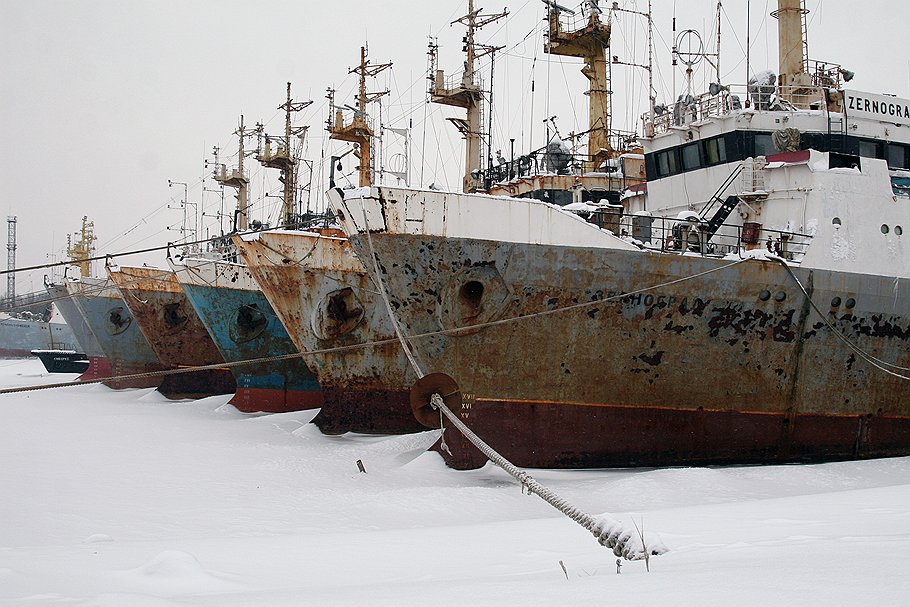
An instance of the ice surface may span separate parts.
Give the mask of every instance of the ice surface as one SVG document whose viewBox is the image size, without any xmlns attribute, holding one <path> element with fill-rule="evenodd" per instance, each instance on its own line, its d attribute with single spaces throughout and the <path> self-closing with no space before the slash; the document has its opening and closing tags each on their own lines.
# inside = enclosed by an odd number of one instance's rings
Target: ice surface
<svg viewBox="0 0 910 607">
<path fill-rule="evenodd" d="M 534 470 L 532 476 L 590 514 L 607 516 L 627 526 L 640 525 L 672 551 L 651 559 L 649 574 L 643 562 L 626 562 L 616 576 L 615 557 L 588 533 L 492 467 L 470 472 L 448 470 L 437 455 L 423 451 L 437 436 L 432 432 L 403 437 L 351 435 L 325 436 L 308 423 L 313 412 L 250 416 L 225 405 L 228 396 L 174 403 L 149 390 L 112 391 L 97 385 L 0 396 L 0 605 L 70 605 L 102 607 L 365 605 L 628 605 L 719 606 L 905 604 L 910 587 L 910 458 L 810 465 L 579 471 Z M 0 386 L 54 381 L 36 360 L 0 361 Z M 367 473 L 358 473 L 356 460 L 363 460 Z"/>
</svg>

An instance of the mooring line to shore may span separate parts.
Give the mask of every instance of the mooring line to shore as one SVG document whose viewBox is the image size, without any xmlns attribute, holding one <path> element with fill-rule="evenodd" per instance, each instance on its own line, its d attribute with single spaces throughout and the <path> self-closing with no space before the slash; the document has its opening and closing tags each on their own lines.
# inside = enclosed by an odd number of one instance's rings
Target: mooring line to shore
<svg viewBox="0 0 910 607">
<path fill-rule="evenodd" d="M 633 541 L 637 536 L 611 517 L 595 517 L 586 513 L 534 479 L 531 475 L 516 466 L 486 443 L 456 416 L 446 405 L 438 391 L 431 396 L 431 405 L 441 412 L 490 461 L 515 479 L 531 493 L 535 494 L 560 512 L 592 533 L 601 545 L 611 549 L 615 555 L 630 560 L 648 560 L 652 553 L 646 545 L 644 535 L 639 535 L 640 545 Z M 385 285 L 380 272 L 377 258 L 373 246 L 363 199 L 361 196 L 361 208 L 364 220 L 364 231 L 366 235 L 375 274 L 375 283 L 385 304 L 397 337 L 413 369 L 419 378 L 427 376 L 411 351 L 409 341 L 400 326 L 389 299 Z M 654 550 L 652 554 L 658 554 L 663 551 Z"/>
</svg>

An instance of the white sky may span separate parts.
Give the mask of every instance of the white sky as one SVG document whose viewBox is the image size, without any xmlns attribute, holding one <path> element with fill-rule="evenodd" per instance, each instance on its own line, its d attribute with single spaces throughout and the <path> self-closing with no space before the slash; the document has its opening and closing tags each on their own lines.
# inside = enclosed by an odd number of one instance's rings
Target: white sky
<svg viewBox="0 0 910 607">
<path fill-rule="evenodd" d="M 394 62 L 369 88 L 392 90 L 383 101 L 382 115 L 385 125 L 402 129 L 412 123 L 411 184 L 459 188 L 464 144 L 444 118 L 459 111 L 436 105 L 426 106 L 427 35 L 439 36 L 441 66 L 449 75 L 461 69 L 463 26 L 448 23 L 466 12 L 467 1 L 272 0 L 267 3 L 189 0 L 0 0 L 0 122 L 6 143 L 0 154 L 3 211 L 18 216 L 18 267 L 41 264 L 62 253 L 67 233 L 76 231 L 84 214 L 94 221 L 99 253 L 113 253 L 178 241 L 182 211 L 166 207 L 180 205 L 183 187 L 168 188 L 168 179 L 189 184 L 189 201 L 203 201 L 206 214 L 216 214 L 221 206 L 220 193 L 202 191 L 203 161 L 218 144 L 222 162 L 236 163 L 236 139 L 231 135 L 242 112 L 249 126 L 259 120 L 275 135 L 283 131 L 283 115 L 275 108 L 284 101 L 286 81 L 292 82 L 294 99 L 315 101 L 294 123 L 311 125 L 304 157 L 315 161 L 347 149 L 346 143 L 325 141 L 326 87 L 335 86 L 338 104 L 354 104 L 355 77 L 347 73 L 359 60 L 359 46 L 368 39 L 372 62 Z M 561 133 L 587 128 L 587 101 L 580 60 L 550 57 L 543 53 L 544 7 L 540 0 L 515 0 L 509 4 L 477 0 L 488 14 L 510 8 L 510 18 L 483 28 L 477 40 L 506 47 L 495 62 L 494 148 L 509 156 L 509 138 L 516 138 L 516 153 L 544 145 L 543 117 L 556 114 Z M 910 62 L 906 51 L 910 4 L 904 0 L 807 0 L 811 58 L 838 62 L 858 73 L 850 88 L 910 98 Z M 674 9 L 679 30 L 698 29 L 713 52 L 715 0 L 654 0 L 658 102 L 672 100 L 673 74 L 669 59 Z M 722 69 L 725 83 L 745 82 L 746 0 L 724 1 Z M 631 68 L 614 68 L 615 129 L 640 130 L 636 119 L 646 106 L 645 72 Z M 766 15 L 777 6 L 773 0 L 751 0 L 752 70 L 776 69 L 776 21 Z M 278 176 L 250 159 L 253 217 L 268 221 L 278 203 Z M 644 22 L 626 14 L 614 27 L 614 55 L 640 64 L 646 61 Z M 40 288 L 43 271 L 18 275 L 17 293 Z M 203 235 L 220 232 L 218 218 L 203 217 Z M 711 74 L 700 68 L 696 73 L 695 90 L 705 90 Z M 387 157 L 402 153 L 394 135 L 386 135 Z M 161 253 L 119 261 L 164 263 Z M 312 206 L 320 206 L 324 177 L 313 188 Z M 622 0 L 621 7 L 645 10 L 646 0 Z M 230 190 L 224 201 L 226 212 L 234 206 Z M 682 71 L 676 75 L 676 93 L 682 92 Z M 357 163 L 348 155 L 345 174 Z M 215 181 L 205 179 L 205 189 L 216 189 Z"/>
</svg>

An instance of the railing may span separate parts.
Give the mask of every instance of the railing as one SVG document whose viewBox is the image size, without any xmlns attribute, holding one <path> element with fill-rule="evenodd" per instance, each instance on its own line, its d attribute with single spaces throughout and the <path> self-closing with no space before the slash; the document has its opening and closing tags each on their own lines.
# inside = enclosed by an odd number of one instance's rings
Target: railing
<svg viewBox="0 0 910 607">
<path fill-rule="evenodd" d="M 439 70 L 433 83 L 434 85 L 431 93 L 438 94 L 454 91 L 468 86 L 476 90 L 484 90 L 484 81 L 476 69 L 472 78 L 469 80 L 464 72 L 445 75 L 443 71 Z M 438 74 L 442 74 L 442 78 L 439 78 Z"/>
<path fill-rule="evenodd" d="M 557 18 L 561 32 L 566 33 L 571 33 L 583 29 L 589 25 L 591 16 L 596 13 L 605 22 L 604 10 L 593 9 L 588 2 L 582 2 L 572 13 L 552 7 L 549 9 L 557 12 Z"/>
<path fill-rule="evenodd" d="M 646 249 L 670 253 L 691 253 L 714 257 L 722 257 L 732 254 L 740 255 L 745 249 L 762 250 L 790 261 L 801 261 L 814 237 L 801 233 L 767 229 L 758 224 L 722 224 L 715 235 L 708 235 L 706 222 L 695 220 L 689 221 L 673 218 L 630 215 L 621 216 L 618 206 L 615 213 L 608 207 L 591 214 L 587 221 L 611 231 L 617 236 L 631 241 Z"/>
<path fill-rule="evenodd" d="M 546 174 L 571 175 L 579 176 L 592 172 L 596 173 L 615 174 L 617 178 L 621 176 L 621 167 L 601 158 L 583 154 L 550 150 L 546 146 L 511 159 L 502 159 L 485 171 L 481 171 L 480 178 L 487 189 L 498 183 L 505 183 L 513 179 Z M 615 150 L 637 149 L 638 135 L 630 132 L 612 131 L 609 137 L 609 144 Z M 636 184 L 641 179 L 632 179 Z"/>
<path fill-rule="evenodd" d="M 800 106 L 825 99 L 825 88 L 821 86 L 804 86 L 778 87 L 774 85 L 733 85 L 721 87 L 715 92 L 704 93 L 697 96 L 683 95 L 674 103 L 656 105 L 653 121 L 649 112 L 642 115 L 645 134 L 662 134 L 674 127 L 684 127 L 688 125 L 726 116 L 746 108 L 750 108 L 756 111 L 790 111 L 798 109 L 790 100 L 797 99 Z"/>
</svg>

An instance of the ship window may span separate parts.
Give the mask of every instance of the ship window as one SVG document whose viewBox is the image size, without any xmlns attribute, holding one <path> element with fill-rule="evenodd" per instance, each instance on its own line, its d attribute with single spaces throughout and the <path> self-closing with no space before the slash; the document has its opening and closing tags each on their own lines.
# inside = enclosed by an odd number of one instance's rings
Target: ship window
<svg viewBox="0 0 910 607">
<path fill-rule="evenodd" d="M 657 154 L 657 172 L 659 177 L 663 177 L 678 173 L 678 165 L 675 150 L 673 149 L 661 152 Z"/>
<path fill-rule="evenodd" d="M 889 168 L 896 169 L 906 169 L 910 168 L 910 162 L 908 162 L 908 148 L 898 144 L 889 144 L 887 148 L 887 158 Z"/>
<path fill-rule="evenodd" d="M 861 157 L 874 158 L 883 158 L 882 147 L 881 142 L 859 140 L 859 154 Z"/>
<path fill-rule="evenodd" d="M 756 133 L 754 136 L 754 157 L 774 155 L 777 151 L 773 143 L 772 134 Z"/>
<path fill-rule="evenodd" d="M 711 166 L 723 163 L 727 161 L 725 140 L 721 137 L 710 139 L 705 142 L 705 147 L 706 165 Z"/>
<path fill-rule="evenodd" d="M 883 224 L 881 227 L 881 232 L 884 234 L 888 234 L 889 230 L 889 226 L 887 224 Z"/>
<path fill-rule="evenodd" d="M 894 232 L 897 236 L 901 236 L 902 234 L 902 227 L 898 225 L 899 226 L 895 226 L 894 231 Z"/>
<path fill-rule="evenodd" d="M 687 145 L 682 148 L 682 159 L 683 169 L 687 171 L 694 170 L 702 167 L 699 149 L 699 143 L 693 143 Z"/>
</svg>

